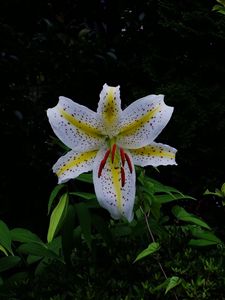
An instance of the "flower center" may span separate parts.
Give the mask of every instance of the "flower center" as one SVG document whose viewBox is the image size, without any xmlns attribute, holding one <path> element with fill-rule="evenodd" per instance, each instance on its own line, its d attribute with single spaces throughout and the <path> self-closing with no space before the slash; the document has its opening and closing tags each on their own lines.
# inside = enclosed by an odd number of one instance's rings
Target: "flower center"
<svg viewBox="0 0 225 300">
<path fill-rule="evenodd" d="M 111 159 L 111 163 L 112 163 L 114 168 L 120 168 L 121 184 L 122 187 L 124 187 L 126 179 L 125 170 L 124 168 L 125 164 L 126 163 L 127 163 L 130 173 L 134 172 L 133 171 L 133 169 L 130 157 L 129 156 L 122 147 L 118 147 L 116 143 L 113 143 L 107 150 L 101 162 L 100 163 L 98 173 L 98 178 L 100 178 L 102 174 L 102 171 L 104 168 L 108 159 Z"/>
</svg>

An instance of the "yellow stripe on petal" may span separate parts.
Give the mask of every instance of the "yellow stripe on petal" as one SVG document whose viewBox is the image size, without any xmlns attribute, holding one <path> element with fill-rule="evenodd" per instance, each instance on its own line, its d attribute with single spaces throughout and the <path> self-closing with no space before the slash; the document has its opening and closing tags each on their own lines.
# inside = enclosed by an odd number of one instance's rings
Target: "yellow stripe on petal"
<svg viewBox="0 0 225 300">
<path fill-rule="evenodd" d="M 175 158 L 175 153 L 168 151 L 163 150 L 160 146 L 147 146 L 137 149 L 133 149 L 131 150 L 132 154 L 136 154 L 137 155 L 150 157 L 152 156 L 156 156 L 168 158 Z"/>
<path fill-rule="evenodd" d="M 114 93 L 115 88 L 114 87 L 110 87 L 107 94 L 106 93 L 106 98 L 104 103 L 103 112 L 103 118 L 106 123 L 113 123 L 117 120 L 118 116 L 118 107 Z"/>
<path fill-rule="evenodd" d="M 155 117 L 155 116 L 160 110 L 161 106 L 159 106 L 149 111 L 138 119 L 134 119 L 133 122 L 129 123 L 121 128 L 119 135 L 131 135 L 135 133 L 140 127 L 144 125 L 148 122 Z"/>
<path fill-rule="evenodd" d="M 102 136 L 102 133 L 96 128 L 95 128 L 89 124 L 77 119 L 73 116 L 65 111 L 66 110 L 60 109 L 59 110 L 60 114 L 72 125 L 90 135 L 93 137 L 98 137 Z"/>
<path fill-rule="evenodd" d="M 130 150 L 135 165 L 144 166 L 151 165 L 156 167 L 162 165 L 176 165 L 175 157 L 177 150 L 174 148 L 164 144 L 158 143 L 154 143 L 153 141 L 153 143 L 147 146 L 140 148 L 136 149 L 132 149 Z"/>
<path fill-rule="evenodd" d="M 72 158 L 65 163 L 57 170 L 56 169 L 56 173 L 58 177 L 62 175 L 65 172 L 77 167 L 77 168 L 81 168 L 84 165 L 89 161 L 95 158 L 98 151 L 91 151 L 87 152 L 81 153 Z"/>
</svg>

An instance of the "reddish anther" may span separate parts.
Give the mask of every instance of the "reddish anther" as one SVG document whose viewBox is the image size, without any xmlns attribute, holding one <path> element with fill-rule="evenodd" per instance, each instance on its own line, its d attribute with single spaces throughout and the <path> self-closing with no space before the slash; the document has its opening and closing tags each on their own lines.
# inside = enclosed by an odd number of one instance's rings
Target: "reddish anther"
<svg viewBox="0 0 225 300">
<path fill-rule="evenodd" d="M 124 153 L 126 161 L 127 161 L 130 173 L 132 173 L 133 169 L 132 164 L 130 158 L 127 153 Z"/>
<path fill-rule="evenodd" d="M 98 172 L 98 179 L 100 177 L 103 169 L 105 165 L 110 153 L 110 149 L 108 149 L 105 154 L 103 159 L 100 164 Z"/>
<path fill-rule="evenodd" d="M 125 160 L 125 153 L 123 148 L 120 148 L 120 154 L 122 165 L 123 167 L 125 163 L 126 158 Z"/>
<path fill-rule="evenodd" d="M 121 167 L 121 184 L 123 188 L 125 184 L 125 172 L 123 167 Z"/>
<path fill-rule="evenodd" d="M 112 160 L 112 164 L 114 161 L 116 149 L 116 144 L 114 144 L 112 148 L 111 158 Z"/>
</svg>

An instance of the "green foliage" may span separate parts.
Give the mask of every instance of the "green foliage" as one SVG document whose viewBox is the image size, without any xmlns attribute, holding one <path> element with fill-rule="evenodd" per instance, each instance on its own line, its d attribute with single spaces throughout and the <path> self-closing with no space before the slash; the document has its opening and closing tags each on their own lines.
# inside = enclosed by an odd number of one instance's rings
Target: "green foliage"
<svg viewBox="0 0 225 300">
<path fill-rule="evenodd" d="M 220 4 L 218 5 L 214 5 L 213 9 L 211 10 L 216 11 L 224 15 L 225 15 L 225 1 L 223 0 L 218 0 L 216 1 Z"/>
<path fill-rule="evenodd" d="M 159 250 L 160 248 L 160 247 L 159 243 L 153 242 L 150 244 L 149 245 L 149 246 L 140 253 L 139 253 L 134 262 L 136 262 L 141 259 L 149 255 L 150 255 L 155 252 Z"/>
<path fill-rule="evenodd" d="M 216 196 L 222 199 L 222 203 L 224 207 L 225 205 L 225 183 L 223 183 L 221 187 L 221 189 L 216 188 L 215 191 L 216 192 L 211 192 L 207 189 L 204 193 L 204 195 L 211 195 Z"/>
<path fill-rule="evenodd" d="M 50 222 L 48 230 L 47 239 L 48 242 L 51 242 L 56 234 L 59 230 L 61 227 L 65 217 L 67 213 L 68 201 L 68 194 L 63 194 L 60 199 L 57 205 L 52 212 L 51 216 L 50 217 Z M 50 199 L 51 201 L 51 198 Z"/>
<path fill-rule="evenodd" d="M 148 299 L 152 297 L 156 299 L 170 299 L 174 297 L 174 292 L 179 299 L 222 299 L 221 292 L 225 283 L 225 256 L 223 241 L 217 237 L 209 225 L 195 214 L 189 212 L 180 205 L 189 201 L 196 201 L 192 197 L 183 194 L 173 187 L 166 186 L 137 169 L 137 197 L 134 210 L 135 216 L 134 220 L 130 223 L 125 220 L 115 221 L 109 218 L 109 214 L 99 206 L 94 194 L 75 191 L 62 192 L 62 187 L 53 190 L 50 196 L 48 208 L 51 212 L 48 234 L 48 241 L 44 242 L 35 234 L 29 230 L 21 228 L 9 229 L 5 223 L 1 222 L 5 246 L 12 245 L 12 254 L 4 246 L 0 260 L 0 272 L 1 276 L 0 295 L 1 299 L 12 297 L 19 300 L 20 295 L 28 299 L 100 299 Z M 91 182 L 91 174 L 86 174 L 78 180 Z"/>
</svg>

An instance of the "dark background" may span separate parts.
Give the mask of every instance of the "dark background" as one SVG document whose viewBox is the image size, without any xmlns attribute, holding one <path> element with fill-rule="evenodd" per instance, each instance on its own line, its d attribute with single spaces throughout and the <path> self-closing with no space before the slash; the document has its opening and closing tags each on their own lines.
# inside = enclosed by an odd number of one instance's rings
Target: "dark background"
<svg viewBox="0 0 225 300">
<path fill-rule="evenodd" d="M 40 233 L 46 231 L 47 218 L 46 214 L 49 194 L 58 181 L 52 173 L 51 167 L 62 153 L 61 148 L 52 140 L 53 133 L 47 120 L 46 109 L 57 104 L 58 96 L 63 95 L 96 110 L 100 92 L 104 83 L 121 86 L 121 96 L 124 107 L 139 98 L 148 94 L 160 93 L 165 94 L 165 100 L 167 104 L 175 107 L 172 119 L 157 140 L 175 147 L 179 150 L 177 156 L 178 167 L 160 167 L 160 175 L 155 171 L 150 171 L 154 177 L 165 183 L 173 186 L 188 194 L 196 197 L 201 205 L 203 214 L 210 215 L 213 207 L 215 220 L 218 211 L 214 204 L 202 196 L 206 188 L 213 190 L 225 181 L 224 173 L 225 149 L 224 137 L 225 129 L 225 16 L 212 12 L 213 1 L 163 0 L 159 1 L 79 0 L 54 1 L 28 0 L 1 0 L 0 11 L 1 60 L 0 67 L 2 76 L 0 122 L 2 137 L 0 208 L 0 217 L 11 226 L 28 227 Z"/>
</svg>

